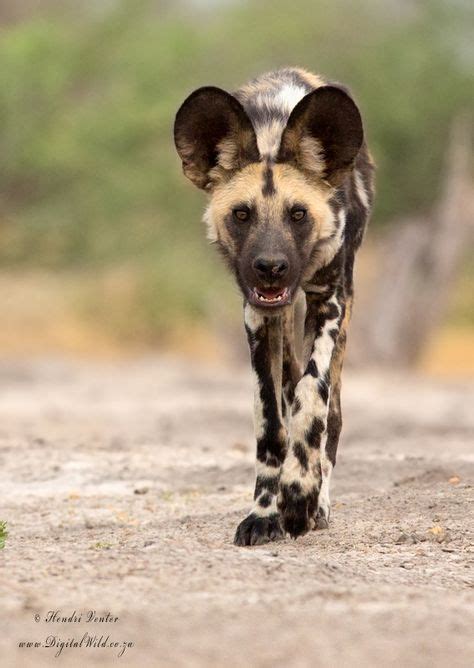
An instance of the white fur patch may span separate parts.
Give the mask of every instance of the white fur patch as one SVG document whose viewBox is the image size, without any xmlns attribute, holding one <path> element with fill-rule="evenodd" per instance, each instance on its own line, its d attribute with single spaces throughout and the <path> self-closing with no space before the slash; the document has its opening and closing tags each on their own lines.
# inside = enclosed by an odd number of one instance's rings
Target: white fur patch
<svg viewBox="0 0 474 668">
<path fill-rule="evenodd" d="M 254 426 L 256 439 L 258 440 L 263 437 L 266 429 L 266 421 L 263 414 L 263 407 L 260 394 L 261 386 L 257 373 L 252 368 L 252 372 L 254 384 Z M 247 327 L 254 333 L 263 323 L 263 316 L 254 309 L 247 303 L 244 310 L 244 321 Z"/>
<path fill-rule="evenodd" d="M 217 242 L 218 238 L 216 227 L 214 223 L 211 211 L 210 203 L 206 208 L 203 215 L 203 221 L 206 226 L 206 235 L 209 241 L 213 243 Z"/>
<path fill-rule="evenodd" d="M 276 158 L 280 146 L 282 133 L 284 129 L 284 126 L 279 119 L 274 119 L 271 123 L 263 125 L 257 127 L 256 132 L 258 149 L 261 156 L 267 156 L 270 158 Z"/>
<path fill-rule="evenodd" d="M 280 467 L 275 467 L 269 466 L 264 462 L 257 460 L 256 463 L 256 474 L 258 477 L 269 478 L 274 478 L 279 476 L 280 471 Z"/>
<path fill-rule="evenodd" d="M 261 388 L 260 382 L 258 376 L 255 371 L 251 370 L 254 378 L 254 426 L 255 436 L 257 441 L 263 437 L 265 433 L 267 425 L 267 422 L 263 414 L 263 407 L 260 394 Z"/>
<path fill-rule="evenodd" d="M 289 117 L 290 113 L 299 101 L 306 95 L 305 87 L 288 84 L 286 84 L 275 92 L 259 94 L 254 101 L 255 104 L 263 109 L 274 109 L 279 111 Z M 256 126 L 257 143 L 260 155 L 275 159 L 277 155 L 281 142 L 281 138 L 285 125 L 279 118 L 275 118 L 271 122 Z"/>
<path fill-rule="evenodd" d="M 253 507 L 251 511 L 253 513 L 259 517 L 267 517 L 271 515 L 277 514 L 277 498 L 275 495 L 271 495 L 271 502 L 266 508 L 258 504 L 258 498 L 255 502 Z M 269 493 L 264 491 L 259 498 L 265 494 Z"/>
<path fill-rule="evenodd" d="M 311 357 L 315 362 L 319 372 L 319 376 L 323 376 L 329 369 L 329 368 L 334 347 L 334 341 L 330 334 L 330 331 L 338 326 L 340 311 L 336 297 L 332 297 L 327 303 L 338 306 L 338 314 L 334 319 L 326 320 L 320 337 L 315 340 L 313 351 Z"/>
<path fill-rule="evenodd" d="M 340 248 L 343 242 L 346 217 L 345 209 L 341 209 L 338 215 L 338 226 L 336 232 L 323 243 L 320 248 L 318 254 L 321 263 L 320 266 L 326 266 L 333 259 Z"/>
<path fill-rule="evenodd" d="M 296 105 L 307 93 L 304 87 L 285 84 L 279 91 L 276 96 L 272 99 L 272 103 L 282 109 L 290 113 Z"/>
<path fill-rule="evenodd" d="M 262 313 L 253 308 L 250 304 L 246 304 L 244 311 L 244 321 L 248 328 L 254 333 L 258 328 L 264 324 L 264 317 Z"/>
<path fill-rule="evenodd" d="M 354 172 L 354 181 L 358 197 L 362 205 L 367 209 L 369 208 L 369 201 L 368 196 L 366 190 L 364 186 L 363 180 L 359 172 L 356 169 Z"/>
<path fill-rule="evenodd" d="M 321 486 L 318 499 L 318 508 L 322 509 L 326 519 L 329 519 L 330 507 L 330 483 L 333 466 L 327 457 L 325 447 L 321 452 L 321 465 L 322 477 Z"/>
</svg>

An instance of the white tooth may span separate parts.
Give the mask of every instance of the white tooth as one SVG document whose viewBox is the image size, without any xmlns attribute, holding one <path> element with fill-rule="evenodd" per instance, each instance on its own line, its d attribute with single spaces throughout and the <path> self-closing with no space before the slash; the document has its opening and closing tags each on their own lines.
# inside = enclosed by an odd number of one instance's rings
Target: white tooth
<svg viewBox="0 0 474 668">
<path fill-rule="evenodd" d="M 276 303 L 282 301 L 286 296 L 287 292 L 286 288 L 283 292 L 273 297 L 267 297 L 259 293 L 255 289 L 254 293 L 258 300 L 258 301 L 271 304 Z"/>
</svg>

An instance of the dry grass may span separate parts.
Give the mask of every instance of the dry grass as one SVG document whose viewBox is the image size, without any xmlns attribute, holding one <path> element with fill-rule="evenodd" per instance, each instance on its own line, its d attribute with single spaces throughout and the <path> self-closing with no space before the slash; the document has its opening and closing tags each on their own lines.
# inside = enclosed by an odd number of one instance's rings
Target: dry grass
<svg viewBox="0 0 474 668">
<path fill-rule="evenodd" d="M 2 274 L 0 282 L 0 298 L 3 310 L 3 322 L 0 331 L 0 357 L 13 357 L 60 354 L 97 358 L 128 357 L 157 348 L 181 354 L 197 356 L 202 359 L 221 359 L 229 352 L 223 349 L 211 327 L 191 320 L 174 321 L 165 332 L 153 335 L 148 324 L 141 321 L 135 305 L 136 293 L 136 278 L 133 272 L 122 269 L 112 271 L 96 277 L 79 273 L 66 273 L 58 277 L 48 273 Z"/>
</svg>

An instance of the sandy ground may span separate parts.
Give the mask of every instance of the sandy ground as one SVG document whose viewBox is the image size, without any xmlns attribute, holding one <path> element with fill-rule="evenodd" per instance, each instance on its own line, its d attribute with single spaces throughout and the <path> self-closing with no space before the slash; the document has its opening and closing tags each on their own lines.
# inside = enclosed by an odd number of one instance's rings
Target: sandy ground
<svg viewBox="0 0 474 668">
<path fill-rule="evenodd" d="M 48 360 L 0 364 L 0 520 L 8 521 L 9 535 L 0 556 L 0 665 L 5 666 L 85 665 L 176 666 L 325 666 L 448 666 L 452 668 L 474 665 L 473 526 L 473 487 L 474 383 L 346 372 L 344 385 L 345 427 L 334 479 L 331 529 L 255 548 L 238 548 L 231 545 L 235 527 L 250 508 L 253 481 L 252 394 L 248 371 L 194 366 L 182 361 L 157 358 L 113 364 L 81 364 Z M 48 611 L 56 611 L 82 619 L 63 623 L 47 620 Z M 86 612 L 109 613 L 117 621 L 87 622 Z M 55 659 L 60 643 L 83 638 L 82 647 L 65 647 Z M 57 646 L 19 647 L 20 641 Z M 86 647 L 95 638 L 107 647 Z"/>
</svg>

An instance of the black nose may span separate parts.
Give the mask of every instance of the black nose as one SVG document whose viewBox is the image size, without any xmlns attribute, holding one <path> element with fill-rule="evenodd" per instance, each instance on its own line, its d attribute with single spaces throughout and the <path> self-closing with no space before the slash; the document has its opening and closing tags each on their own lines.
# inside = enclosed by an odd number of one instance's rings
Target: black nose
<svg viewBox="0 0 474 668">
<path fill-rule="evenodd" d="M 269 281 L 283 278 L 288 270 L 289 264 L 285 257 L 281 256 L 277 257 L 270 257 L 260 256 L 254 260 L 253 267 L 258 277 Z"/>
</svg>

